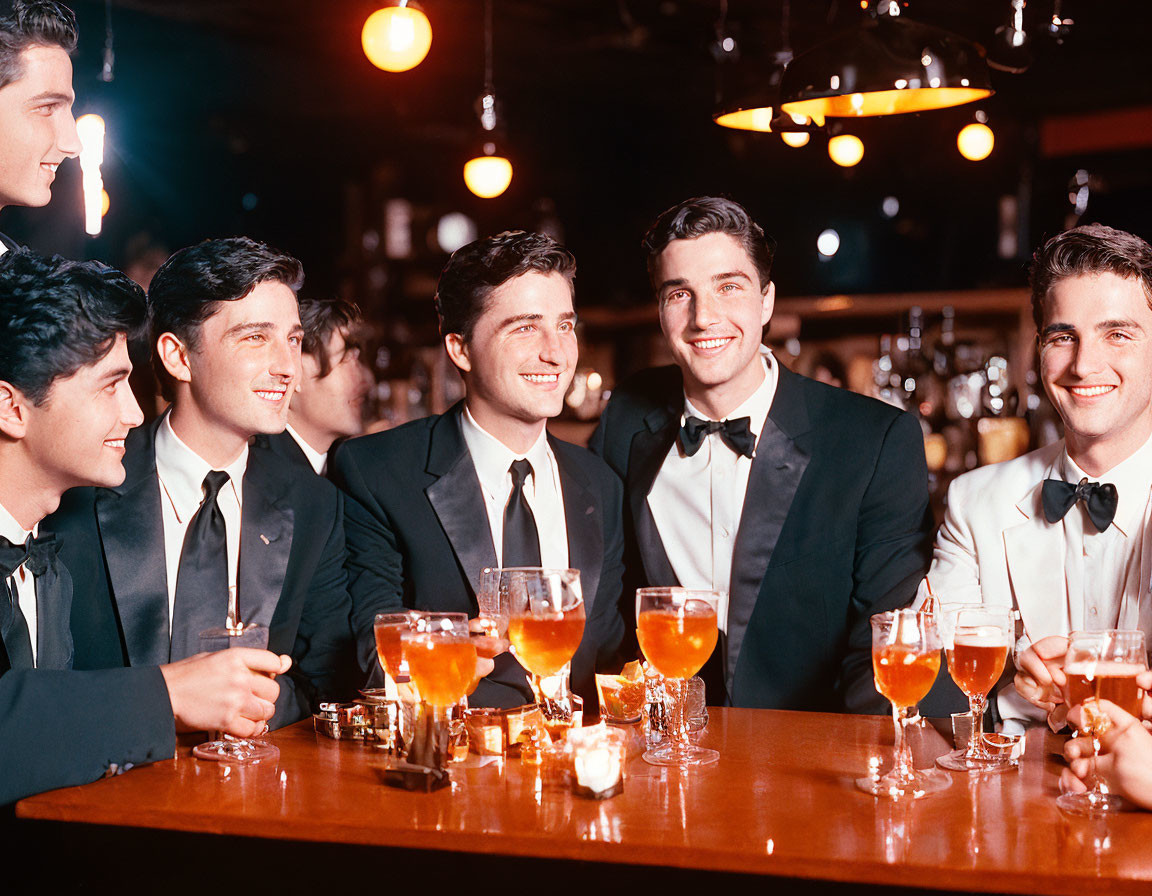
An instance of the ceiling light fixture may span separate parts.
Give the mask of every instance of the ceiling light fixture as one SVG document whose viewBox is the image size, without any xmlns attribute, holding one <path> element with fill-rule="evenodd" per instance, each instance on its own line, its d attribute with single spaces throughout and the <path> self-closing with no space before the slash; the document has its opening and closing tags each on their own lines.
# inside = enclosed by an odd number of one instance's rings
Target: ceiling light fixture
<svg viewBox="0 0 1152 896">
<path fill-rule="evenodd" d="M 463 174 L 466 185 L 472 193 L 482 198 L 494 198 L 504 193 L 511 181 L 513 174 L 511 162 L 505 157 L 497 154 L 495 135 L 498 123 L 498 104 L 493 83 L 493 47 L 492 0 L 485 0 L 485 79 L 483 92 L 477 102 L 477 109 L 484 134 L 481 153 L 465 163 Z"/>
<path fill-rule="evenodd" d="M 393 4 L 373 12 L 364 23 L 361 36 L 363 51 L 372 64 L 383 70 L 391 72 L 402 72 L 412 69 L 421 63 L 429 51 L 432 40 L 432 30 L 428 19 L 419 6 L 408 0 L 396 0 Z"/>
<path fill-rule="evenodd" d="M 881 0 L 875 12 L 856 27 L 796 57 L 785 70 L 781 84 L 782 108 L 785 113 L 804 115 L 820 126 L 828 116 L 848 118 L 908 113 L 954 106 L 988 97 L 992 92 L 983 48 L 953 33 L 902 18 L 897 0 Z"/>
</svg>

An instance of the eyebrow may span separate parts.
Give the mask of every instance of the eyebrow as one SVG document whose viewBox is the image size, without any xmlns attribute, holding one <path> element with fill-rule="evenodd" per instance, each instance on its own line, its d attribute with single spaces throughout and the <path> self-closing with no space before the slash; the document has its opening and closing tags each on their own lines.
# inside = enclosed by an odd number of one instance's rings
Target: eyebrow
<svg viewBox="0 0 1152 896">
<path fill-rule="evenodd" d="M 1098 322 L 1093 329 L 1097 332 L 1104 332 L 1115 329 L 1134 329 L 1143 333 L 1144 329 L 1136 320 L 1126 319 L 1112 319 Z M 1039 335 L 1042 339 L 1054 334 L 1075 332 L 1076 328 L 1072 324 L 1060 322 L 1055 322 L 1044 328 Z"/>
<path fill-rule="evenodd" d="M 271 322 L 244 322 L 236 325 L 227 330 L 224 334 L 224 338 L 229 338 L 235 336 L 241 336 L 259 332 L 269 332 L 277 330 L 277 325 Z M 295 324 L 289 331 L 289 335 L 296 335 L 303 332 L 303 328 L 301 324 Z"/>
<path fill-rule="evenodd" d="M 712 282 L 715 283 L 724 280 L 739 278 L 749 282 L 752 282 L 750 277 L 742 271 L 732 271 L 730 272 L 718 273 L 711 278 Z"/>
<path fill-rule="evenodd" d="M 98 381 L 101 385 L 104 385 L 124 379 L 130 376 L 132 370 L 131 366 L 113 369 L 105 373 Z"/>
<path fill-rule="evenodd" d="M 36 104 L 48 101 L 61 102 L 70 104 L 74 103 L 75 99 L 74 95 L 66 94 L 52 91 L 48 91 L 31 97 L 28 102 L 31 104 Z"/>
</svg>

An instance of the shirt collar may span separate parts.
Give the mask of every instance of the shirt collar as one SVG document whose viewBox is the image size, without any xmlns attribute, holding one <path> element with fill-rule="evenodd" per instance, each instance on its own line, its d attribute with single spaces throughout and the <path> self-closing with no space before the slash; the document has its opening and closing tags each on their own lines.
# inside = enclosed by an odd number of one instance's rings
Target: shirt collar
<svg viewBox="0 0 1152 896">
<path fill-rule="evenodd" d="M 506 482 L 512 462 L 525 457 L 533 465 L 533 476 L 543 475 L 549 467 L 551 452 L 547 442 L 547 431 L 543 428 L 538 438 L 525 455 L 514 452 L 478 424 L 465 406 L 462 418 L 463 435 L 482 487 L 491 495 L 501 495 L 507 492 Z"/>
<path fill-rule="evenodd" d="M 207 474 L 214 468 L 181 440 L 171 427 L 170 414 L 166 414 L 157 430 L 155 444 L 157 474 L 180 517 L 186 509 L 198 507 L 203 499 L 203 482 Z M 239 456 L 222 470 L 228 474 L 239 497 L 239 486 L 242 481 L 248 460 L 249 450 L 246 443 Z"/>
<path fill-rule="evenodd" d="M 1152 438 L 1148 439 L 1141 447 L 1110 470 L 1098 477 L 1092 477 L 1081 470 L 1068 454 L 1065 446 L 1061 459 L 1060 471 L 1066 481 L 1074 484 L 1085 478 L 1094 481 L 1111 483 L 1117 488 L 1117 510 L 1113 523 L 1126 537 L 1142 528 L 1152 483 Z"/>
<path fill-rule="evenodd" d="M 762 345 L 760 349 L 760 359 L 765 371 L 764 379 L 754 392 L 740 405 L 724 419 L 750 418 L 749 427 L 758 439 L 771 408 L 778 381 L 777 363 L 770 349 Z M 693 405 L 686 395 L 684 401 L 684 417 L 690 415 L 706 420 L 713 419 L 708 415 L 703 413 Z"/>
<path fill-rule="evenodd" d="M 305 455 L 311 466 L 318 475 L 323 475 L 326 464 L 328 452 L 321 453 L 314 450 L 303 437 L 289 425 L 285 429 L 295 441 Z"/>
<path fill-rule="evenodd" d="M 34 526 L 32 532 L 25 530 L 4 506 L 0 504 L 0 534 L 14 545 L 22 545 L 30 535 L 37 536 L 38 524 Z"/>
</svg>

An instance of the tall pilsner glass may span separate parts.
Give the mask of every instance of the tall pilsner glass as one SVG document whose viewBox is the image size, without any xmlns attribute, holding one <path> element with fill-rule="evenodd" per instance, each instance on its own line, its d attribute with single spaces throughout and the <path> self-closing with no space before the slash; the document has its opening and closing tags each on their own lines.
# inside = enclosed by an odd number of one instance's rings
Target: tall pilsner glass
<svg viewBox="0 0 1152 896">
<path fill-rule="evenodd" d="M 1143 694 L 1135 678 L 1148 667 L 1144 633 L 1138 630 L 1109 630 L 1090 632 L 1072 632 L 1065 657 L 1064 670 L 1067 680 L 1065 699 L 1070 709 L 1079 706 L 1092 699 L 1106 699 L 1140 719 Z M 1109 792 L 1106 783 L 1095 773 L 1099 747 L 1098 712 L 1084 712 L 1080 734 L 1091 737 L 1092 751 L 1090 785 L 1086 792 L 1062 794 L 1056 802 L 1061 809 L 1072 814 L 1093 815 L 1118 811 L 1126 806 L 1122 798 Z"/>
<path fill-rule="evenodd" d="M 717 618 L 719 593 L 714 591 L 698 591 L 682 588 L 641 588 L 637 592 L 637 637 L 645 658 L 665 679 L 674 696 L 672 704 L 673 718 L 669 720 L 669 739 L 644 753 L 644 760 L 657 766 L 694 767 L 717 761 L 719 753 L 715 750 L 698 747 L 690 742 L 686 715 L 687 681 L 701 669 L 713 652 L 718 639 Z"/>
<path fill-rule="evenodd" d="M 859 788 L 877 796 L 914 799 L 950 786 L 949 777 L 934 769 L 926 771 L 916 769 L 905 731 L 912 709 L 928 693 L 939 671 L 942 644 L 933 615 L 906 609 L 872 615 L 872 656 L 876 687 L 891 703 L 895 733 L 895 755 L 893 767 L 884 775 L 859 778 L 856 783 Z"/>
<path fill-rule="evenodd" d="M 988 695 L 1003 671 L 1009 647 L 1013 643 L 1014 619 L 1012 610 L 1004 607 L 944 604 L 938 616 L 938 624 L 943 638 L 949 671 L 954 681 L 969 699 L 972 728 L 969 743 L 965 749 L 957 749 L 937 759 L 939 767 L 955 771 L 999 771 L 1016 767 L 1009 757 L 992 754 L 984 744 L 983 719 Z"/>
</svg>

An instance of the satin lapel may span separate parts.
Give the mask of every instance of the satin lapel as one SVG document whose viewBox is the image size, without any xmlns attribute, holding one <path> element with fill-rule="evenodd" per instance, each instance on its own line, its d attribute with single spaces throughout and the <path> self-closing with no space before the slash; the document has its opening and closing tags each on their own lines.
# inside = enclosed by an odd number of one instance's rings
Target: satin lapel
<svg viewBox="0 0 1152 896">
<path fill-rule="evenodd" d="M 294 509 L 284 500 L 293 472 L 276 463 L 282 460 L 269 449 L 253 446 L 250 451 L 248 464 L 244 474 L 240 546 L 237 575 L 237 607 L 240 617 L 245 623 L 254 622 L 270 626 L 282 593 L 294 535 Z"/>
<path fill-rule="evenodd" d="M 758 599 L 763 580 L 810 457 L 796 440 L 811 429 L 808 407 L 801 380 L 778 363 L 778 384 L 771 408 L 758 442 L 752 464 L 734 548 L 729 590 L 726 685 L 731 694 L 733 677 L 745 633 Z"/>
<path fill-rule="evenodd" d="M 1003 537 L 1010 584 L 1026 635 L 1034 641 L 1051 634 L 1063 634 L 1068 630 L 1066 569 L 1063 526 L 1047 524 L 1043 515 L 1041 501 L 1042 480 L 1036 484 L 1016 505 L 1021 514 L 1021 522 L 1003 529 Z M 1060 606 L 1060 612 L 1053 612 L 1055 606 Z"/>
<path fill-rule="evenodd" d="M 597 506 L 595 497 L 583 472 L 560 452 L 552 439 L 554 452 L 560 473 L 570 567 L 579 570 L 582 594 L 584 598 L 586 616 L 590 616 L 598 589 L 603 563 L 604 554 L 602 509 Z"/>
<path fill-rule="evenodd" d="M 73 661 L 74 645 L 69 624 L 73 592 L 71 575 L 61 562 L 36 579 L 37 634 L 36 669 L 70 670 Z"/>
<path fill-rule="evenodd" d="M 459 403 L 438 420 L 430 434 L 427 472 L 439 478 L 425 488 L 426 495 L 466 575 L 474 594 L 479 588 L 481 572 L 486 567 L 497 567 L 497 559 L 480 484 L 470 455 L 463 437 L 460 420 L 463 404 Z"/>
<path fill-rule="evenodd" d="M 637 540 L 646 575 L 646 582 L 651 585 L 679 586 L 679 581 L 671 566 L 647 501 L 659 471 L 676 437 L 679 426 L 679 416 L 674 407 L 670 405 L 666 409 L 652 411 L 644 419 L 645 426 L 634 435 L 630 450 L 626 480 L 626 490 Z"/>
<path fill-rule="evenodd" d="M 170 649 L 169 606 L 160 489 L 156 473 L 153 440 L 155 425 L 135 430 L 129 435 L 124 462 L 127 474 L 124 483 L 115 489 L 98 489 L 95 501 L 96 516 L 113 598 L 120 621 L 131 666 L 161 665 L 168 662 Z"/>
</svg>

